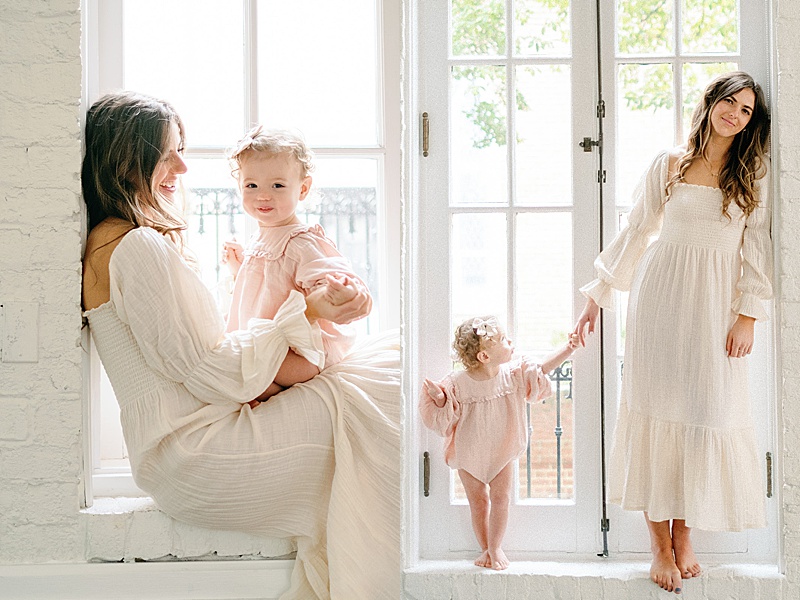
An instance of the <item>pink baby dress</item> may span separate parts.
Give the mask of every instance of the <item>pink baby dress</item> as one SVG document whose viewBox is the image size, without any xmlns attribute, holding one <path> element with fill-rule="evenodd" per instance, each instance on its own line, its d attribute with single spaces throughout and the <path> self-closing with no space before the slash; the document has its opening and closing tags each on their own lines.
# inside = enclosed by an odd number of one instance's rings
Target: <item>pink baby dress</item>
<svg viewBox="0 0 800 600">
<path fill-rule="evenodd" d="M 476 380 L 465 371 L 453 372 L 439 383 L 445 389 L 446 401 L 441 409 L 423 389 L 420 399 L 419 408 L 424 424 L 445 439 L 445 460 L 451 468 L 465 470 L 483 483 L 490 483 L 509 462 L 518 458 L 527 448 L 525 403 L 543 400 L 552 394 L 550 381 L 543 373 L 540 366 L 527 357 L 501 365 L 499 374 L 490 380 Z"/>
<path fill-rule="evenodd" d="M 292 224 L 279 227 L 260 227 L 245 251 L 245 257 L 237 276 L 226 330 L 230 332 L 247 327 L 248 319 L 259 318 L 272 319 L 293 290 L 297 290 L 306 295 L 319 285 L 324 285 L 326 274 L 345 275 L 364 284 L 354 273 L 350 262 L 340 254 L 332 241 L 327 238 L 321 225 Z M 338 363 L 347 354 L 354 342 L 354 333 L 352 327 L 320 319 L 319 324 L 326 358 L 325 367 Z"/>
</svg>

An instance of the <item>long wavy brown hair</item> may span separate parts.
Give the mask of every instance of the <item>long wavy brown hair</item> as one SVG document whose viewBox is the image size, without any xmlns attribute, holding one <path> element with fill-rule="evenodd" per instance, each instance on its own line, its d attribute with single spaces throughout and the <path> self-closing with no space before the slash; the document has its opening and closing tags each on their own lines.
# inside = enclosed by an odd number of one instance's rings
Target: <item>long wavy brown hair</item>
<svg viewBox="0 0 800 600">
<path fill-rule="evenodd" d="M 178 124 L 182 146 L 184 141 L 184 126 L 176 111 L 169 103 L 141 94 L 126 91 L 107 94 L 96 101 L 88 111 L 85 130 L 85 154 L 82 166 L 82 192 L 88 209 L 89 231 L 109 216 L 130 222 L 135 227 L 151 227 L 173 240 L 183 253 L 184 248 L 182 231 L 187 228 L 182 209 L 161 193 L 153 180 L 153 175 L 159 162 L 168 150 L 171 124 Z"/>
<path fill-rule="evenodd" d="M 673 184 L 683 181 L 686 171 L 693 162 L 704 157 L 712 132 L 710 116 L 716 104 L 744 89 L 751 89 L 756 97 L 750 120 L 745 128 L 735 136 L 718 176 L 719 186 L 723 193 L 722 214 L 728 216 L 728 206 L 734 201 L 748 217 L 758 205 L 759 198 L 755 182 L 766 174 L 766 156 L 769 148 L 770 128 L 770 118 L 763 90 L 748 73 L 737 71 L 719 76 L 708 85 L 693 113 L 691 130 L 687 142 L 687 151 L 677 160 L 676 171 L 667 184 L 666 191 L 668 198 Z"/>
</svg>

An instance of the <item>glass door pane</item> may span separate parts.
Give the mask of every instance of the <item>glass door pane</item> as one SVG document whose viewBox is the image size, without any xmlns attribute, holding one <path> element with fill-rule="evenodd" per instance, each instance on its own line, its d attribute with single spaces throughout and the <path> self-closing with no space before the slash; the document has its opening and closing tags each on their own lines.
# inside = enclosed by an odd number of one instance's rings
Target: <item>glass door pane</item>
<svg viewBox="0 0 800 600">
<path fill-rule="evenodd" d="M 589 267 L 598 240 L 596 231 L 585 231 L 595 211 L 596 154 L 584 154 L 575 135 L 595 135 L 596 76 L 593 3 L 534 0 L 453 0 L 420 4 L 425 58 L 422 64 L 425 102 L 421 108 L 431 116 L 430 156 L 422 159 L 423 273 L 419 274 L 424 298 L 418 310 L 422 334 L 419 343 L 421 377 L 440 378 L 454 368 L 450 351 L 453 329 L 468 317 L 495 314 L 515 341 L 519 353 L 542 359 L 564 340 L 574 325 L 574 265 L 579 259 Z M 594 546 L 594 534 L 578 539 L 578 489 L 590 503 L 599 488 L 588 467 L 599 447 L 594 431 L 579 437 L 576 422 L 586 427 L 592 420 L 573 413 L 573 383 L 582 377 L 584 391 L 592 390 L 592 360 L 578 366 L 567 362 L 559 372 L 550 375 L 561 392 L 543 404 L 530 405 L 529 427 L 534 439 L 518 463 L 511 521 L 503 548 L 511 552 L 568 551 Z M 477 547 L 460 478 L 445 465 L 440 438 L 422 431 L 424 450 L 431 452 L 430 496 L 421 500 L 422 552 L 428 557 L 467 556 Z M 588 416 L 594 414 L 589 399 L 581 405 Z"/>
</svg>

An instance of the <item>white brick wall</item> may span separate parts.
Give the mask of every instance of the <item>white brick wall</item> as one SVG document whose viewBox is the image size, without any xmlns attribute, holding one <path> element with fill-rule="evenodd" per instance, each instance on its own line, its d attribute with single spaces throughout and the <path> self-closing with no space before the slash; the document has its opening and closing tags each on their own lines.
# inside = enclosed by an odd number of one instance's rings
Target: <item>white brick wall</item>
<svg viewBox="0 0 800 600">
<path fill-rule="evenodd" d="M 79 108 L 81 84 L 79 0 L 64 0 L 20 2 L 0 1 L 0 218 L 0 302 L 33 302 L 39 304 L 39 330 L 29 333 L 39 339 L 38 363 L 0 363 L 0 559 L 0 563 L 59 561 L 76 561 L 84 558 L 82 525 L 79 516 L 81 464 L 81 439 L 80 258 L 80 147 Z"/>
<path fill-rule="evenodd" d="M 198 555 L 220 548 L 223 554 L 278 554 L 286 551 L 285 545 L 242 537 L 222 537 L 178 525 L 156 513 L 80 514 L 81 441 L 80 256 L 81 209 L 79 175 L 81 159 L 79 117 L 81 84 L 79 0 L 0 0 L 0 275 L 0 302 L 34 302 L 39 304 L 38 363 L 0 363 L 0 564 L 78 562 L 97 556 L 124 558 Z M 782 390 L 784 499 L 786 578 L 783 586 L 738 575 L 713 577 L 704 585 L 703 598 L 774 597 L 781 586 L 786 599 L 800 597 L 800 307 L 800 123 L 797 119 L 800 84 L 800 9 L 796 0 L 774 0 L 778 51 L 778 113 L 774 128 L 781 144 L 776 170 L 782 192 L 778 205 L 779 270 Z M 425 575 L 426 580 L 448 597 L 477 598 L 475 589 L 492 590 L 492 598 L 535 597 L 537 589 L 551 597 L 634 598 L 641 578 L 612 577 L 598 581 L 573 577 L 526 577 L 459 580 L 456 575 Z"/>
</svg>

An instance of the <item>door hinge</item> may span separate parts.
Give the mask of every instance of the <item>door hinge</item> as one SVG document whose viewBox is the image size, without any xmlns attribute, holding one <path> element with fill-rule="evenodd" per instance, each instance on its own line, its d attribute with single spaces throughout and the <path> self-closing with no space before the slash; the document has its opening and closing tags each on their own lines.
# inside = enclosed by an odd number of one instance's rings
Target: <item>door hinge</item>
<svg viewBox="0 0 800 600">
<path fill-rule="evenodd" d="M 610 520 L 606 518 L 605 519 L 601 519 L 600 525 L 601 529 L 601 532 L 608 532 L 610 529 Z"/>
<path fill-rule="evenodd" d="M 429 153 L 429 117 L 427 112 L 422 112 L 422 143 L 423 157 L 428 157 Z"/>
<path fill-rule="evenodd" d="M 766 497 L 770 499 L 773 495 L 773 484 L 772 461 L 772 456 L 771 452 L 766 452 L 766 464 L 767 478 Z"/>
<path fill-rule="evenodd" d="M 602 184 L 606 183 L 606 170 L 601 170 L 603 171 L 598 171 L 598 173 L 597 182 Z"/>
<path fill-rule="evenodd" d="M 426 498 L 430 495 L 430 455 L 428 451 L 423 452 L 423 493 Z"/>
</svg>

